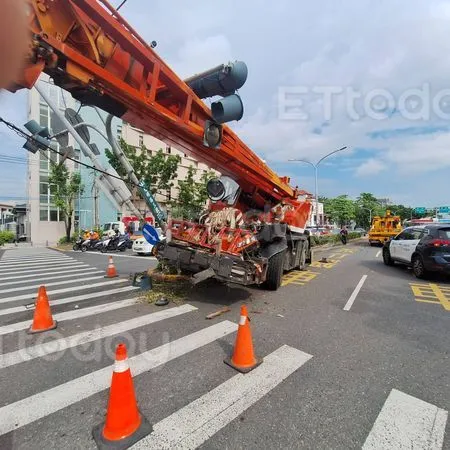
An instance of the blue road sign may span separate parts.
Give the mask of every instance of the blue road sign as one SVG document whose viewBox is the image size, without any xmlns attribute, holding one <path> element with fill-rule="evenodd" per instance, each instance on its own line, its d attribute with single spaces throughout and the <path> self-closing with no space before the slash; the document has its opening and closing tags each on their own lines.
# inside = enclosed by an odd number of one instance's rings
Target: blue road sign
<svg viewBox="0 0 450 450">
<path fill-rule="evenodd" d="M 158 234 L 155 228 L 149 224 L 145 224 L 142 229 L 143 233 L 144 236 L 148 243 L 152 244 L 150 245 L 155 245 L 156 243 L 160 241 L 160 239 Z"/>
<path fill-rule="evenodd" d="M 442 206 L 440 207 L 439 208 L 439 213 L 444 214 L 450 213 L 450 207 L 448 206 Z"/>
<path fill-rule="evenodd" d="M 428 210 L 424 207 L 418 207 L 414 208 L 414 211 L 419 214 L 425 214 L 427 211 Z"/>
</svg>

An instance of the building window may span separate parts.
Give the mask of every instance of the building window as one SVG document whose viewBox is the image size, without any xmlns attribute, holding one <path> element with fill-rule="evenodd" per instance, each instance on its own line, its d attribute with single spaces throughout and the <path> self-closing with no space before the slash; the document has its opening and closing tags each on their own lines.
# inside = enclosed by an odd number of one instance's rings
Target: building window
<svg viewBox="0 0 450 450">
<path fill-rule="evenodd" d="M 166 147 L 166 152 L 169 154 L 171 154 L 171 147 L 169 146 Z"/>
<path fill-rule="evenodd" d="M 50 209 L 50 221 L 58 221 L 59 217 L 58 219 L 58 210 L 56 209 Z"/>
<path fill-rule="evenodd" d="M 40 211 L 40 221 L 48 221 L 48 208 L 42 208 L 41 206 Z"/>
<path fill-rule="evenodd" d="M 80 169 L 80 165 L 79 163 L 81 156 L 81 154 L 80 149 L 74 149 L 73 153 L 74 165 L 74 170 L 78 170 Z"/>
<path fill-rule="evenodd" d="M 139 147 L 142 147 L 144 144 L 144 139 L 142 134 L 139 134 Z"/>
<path fill-rule="evenodd" d="M 122 125 L 117 125 L 116 132 L 116 138 L 119 142 L 122 137 Z"/>
</svg>

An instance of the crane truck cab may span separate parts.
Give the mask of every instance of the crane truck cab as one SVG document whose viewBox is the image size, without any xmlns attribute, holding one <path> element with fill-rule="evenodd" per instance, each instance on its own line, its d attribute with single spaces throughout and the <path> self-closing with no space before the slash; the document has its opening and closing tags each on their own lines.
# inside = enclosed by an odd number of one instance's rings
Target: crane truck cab
<svg viewBox="0 0 450 450">
<path fill-rule="evenodd" d="M 370 246 L 378 245 L 382 245 L 400 233 L 403 229 L 400 216 L 392 215 L 390 210 L 387 210 L 385 216 L 375 216 L 372 221 L 371 227 L 369 231 L 368 238 Z"/>
</svg>

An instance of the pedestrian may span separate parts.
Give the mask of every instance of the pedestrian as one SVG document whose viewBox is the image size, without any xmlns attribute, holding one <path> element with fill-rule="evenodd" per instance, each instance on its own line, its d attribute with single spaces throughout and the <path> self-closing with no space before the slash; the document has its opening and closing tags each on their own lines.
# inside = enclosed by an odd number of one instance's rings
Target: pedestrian
<svg viewBox="0 0 450 450">
<path fill-rule="evenodd" d="M 348 244 L 347 243 L 348 230 L 347 229 L 345 225 L 341 228 L 340 232 L 341 240 L 344 245 Z"/>
</svg>

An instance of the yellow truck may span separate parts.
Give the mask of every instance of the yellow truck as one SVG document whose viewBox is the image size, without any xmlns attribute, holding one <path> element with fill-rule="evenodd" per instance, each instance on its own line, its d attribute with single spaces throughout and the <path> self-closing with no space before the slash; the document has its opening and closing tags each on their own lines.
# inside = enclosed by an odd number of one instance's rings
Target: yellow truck
<svg viewBox="0 0 450 450">
<path fill-rule="evenodd" d="M 392 215 L 390 210 L 387 210 L 385 216 L 374 216 L 372 222 L 368 235 L 369 242 L 370 246 L 383 244 L 391 238 L 395 236 L 402 231 L 401 219 L 400 216 L 396 216 Z"/>
</svg>

